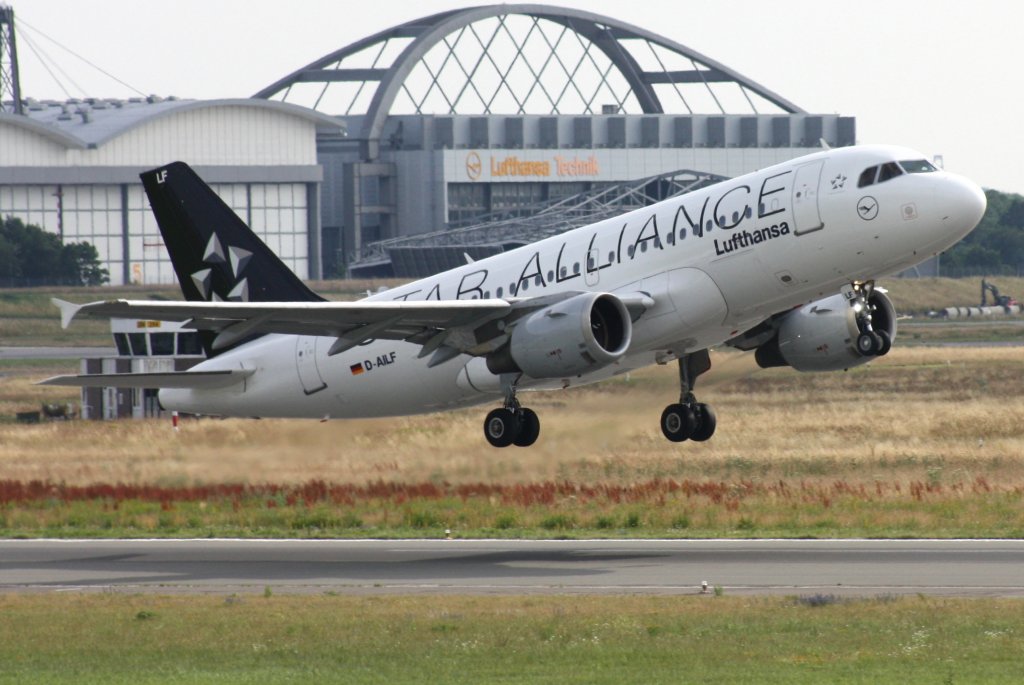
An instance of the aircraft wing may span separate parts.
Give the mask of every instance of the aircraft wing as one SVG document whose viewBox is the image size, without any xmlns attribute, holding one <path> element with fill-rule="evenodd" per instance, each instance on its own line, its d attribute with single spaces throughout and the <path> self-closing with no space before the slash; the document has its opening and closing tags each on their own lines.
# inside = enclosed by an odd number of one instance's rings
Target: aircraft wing
<svg viewBox="0 0 1024 685">
<path fill-rule="evenodd" d="M 215 332 L 212 349 L 222 349 L 250 336 L 271 333 L 336 337 L 329 354 L 338 354 L 372 338 L 404 340 L 422 345 L 420 357 L 432 355 L 430 366 L 437 365 L 460 354 L 482 355 L 493 351 L 507 340 L 506 326 L 521 316 L 578 294 L 573 292 L 530 298 L 461 300 L 321 302 L 222 302 L 126 300 L 122 299 L 76 304 L 54 298 L 52 302 L 60 308 L 63 326 L 67 327 L 73 320 L 87 318 L 97 319 L 126 318 L 184 322 L 187 328 Z M 654 302 L 646 293 L 619 296 L 635 319 Z"/>
<path fill-rule="evenodd" d="M 62 326 L 67 327 L 73 320 L 89 318 L 96 319 L 125 318 L 186 322 L 187 328 L 216 332 L 212 349 L 222 349 L 250 336 L 270 333 L 325 336 L 338 338 L 329 353 L 338 354 L 372 338 L 411 340 L 423 344 L 427 354 L 433 352 L 446 343 L 458 353 L 473 353 L 473 348 L 480 343 L 479 337 L 463 334 L 511 312 L 512 304 L 505 300 L 402 301 L 320 302 L 215 302 L 120 300 L 101 301 L 80 305 L 56 299 L 52 301 L 61 309 Z M 446 333 L 443 339 L 436 339 L 440 333 Z"/>
</svg>

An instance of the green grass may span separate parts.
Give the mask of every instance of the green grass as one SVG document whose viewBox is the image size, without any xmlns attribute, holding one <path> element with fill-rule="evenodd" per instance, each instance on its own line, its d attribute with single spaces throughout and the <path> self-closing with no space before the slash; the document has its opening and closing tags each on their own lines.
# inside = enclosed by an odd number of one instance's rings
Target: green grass
<svg viewBox="0 0 1024 685">
<path fill-rule="evenodd" d="M 972 482 L 940 483 L 941 474 L 933 471 L 933 481 L 846 482 L 814 483 L 804 479 L 768 482 L 753 480 L 684 482 L 657 480 L 622 486 L 606 483 L 534 483 L 509 486 L 376 483 L 367 488 L 314 482 L 303 485 L 221 485 L 208 488 L 140 486 L 141 492 L 127 492 L 119 485 L 69 489 L 59 484 L 36 484 L 32 495 L 22 495 L 26 485 L 0 481 L 0 538 L 53 537 L 76 538 L 123 537 L 441 538 L 449 529 L 455 538 L 814 538 L 855 537 L 1018 538 L 1024 536 L 1024 484 L 990 484 L 981 477 Z"/>
<path fill-rule="evenodd" d="M 898 344 L 903 347 L 918 344 L 954 342 L 962 343 L 985 342 L 994 342 L 1024 344 L 1024 319 L 1019 317 L 979 322 L 950 322 L 939 319 L 917 320 L 910 322 L 899 321 L 897 333 Z"/>
<path fill-rule="evenodd" d="M 0 683 L 389 683 L 803 683 L 1019 683 L 1024 676 L 1024 615 L 1018 601 L 907 598 L 841 599 L 834 597 L 749 598 L 724 596 L 622 597 L 595 596 L 513 597 L 419 597 L 285 596 L 271 587 L 258 594 L 241 596 L 43 595 L 0 596 Z"/>
<path fill-rule="evenodd" d="M 954 306 L 978 306 L 980 302 L 980 277 L 958 279 L 947 278 L 895 279 L 884 279 L 878 283 L 887 290 L 899 313 L 920 315 Z M 1024 300 L 1024 278 L 1016 277 L 992 277 L 991 281 L 997 285 L 1002 293 L 1014 297 L 1019 300 Z"/>
</svg>

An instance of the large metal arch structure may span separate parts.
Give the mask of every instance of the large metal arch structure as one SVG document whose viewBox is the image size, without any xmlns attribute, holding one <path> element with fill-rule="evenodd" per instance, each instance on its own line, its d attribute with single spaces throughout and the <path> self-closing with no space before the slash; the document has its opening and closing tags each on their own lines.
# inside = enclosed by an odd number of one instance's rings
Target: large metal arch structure
<svg viewBox="0 0 1024 685">
<path fill-rule="evenodd" d="M 473 77 L 487 53 L 487 45 L 473 32 L 472 25 L 483 20 L 497 19 L 500 28 L 509 16 L 524 16 L 532 19 L 534 27 L 542 20 L 561 26 L 578 37 L 587 56 L 592 46 L 604 56 L 628 85 L 630 93 L 644 114 L 666 114 L 655 86 L 668 85 L 683 99 L 683 109 L 691 110 L 679 88 L 689 85 L 704 85 L 723 114 L 727 113 L 712 89 L 712 85 L 727 83 L 737 85 L 753 111 L 758 112 L 750 93 L 786 113 L 804 113 L 803 109 L 773 91 L 693 49 L 647 30 L 601 15 L 581 10 L 537 4 L 483 6 L 442 12 L 393 27 L 353 43 L 327 55 L 286 76 L 255 94 L 255 98 L 287 100 L 297 84 L 323 84 L 320 96 L 312 107 L 316 110 L 329 87 L 337 83 L 359 84 L 357 93 L 373 88 L 373 95 L 365 111 L 324 112 L 328 114 L 364 114 L 360 132 L 349 131 L 361 141 L 361 156 L 368 161 L 377 160 L 385 123 L 409 76 L 431 50 L 442 44 L 451 51 L 468 29 L 485 53 L 471 69 L 458 64 L 466 78 L 458 97 L 452 99 L 441 93 L 450 106 L 448 112 L 422 112 L 417 109 L 417 114 L 434 113 L 461 114 L 457 106 L 462 92 L 473 86 Z M 689 63 L 693 68 L 677 69 L 644 69 L 625 41 L 644 40 L 660 64 L 655 47 Z M 377 57 L 369 68 L 348 68 L 345 59 L 377 47 Z M 411 39 L 389 65 L 378 63 L 389 42 L 398 39 Z M 543 114 L 592 114 L 593 99 L 584 102 L 584 112 L 563 112 L 558 109 L 562 95 L 557 100 L 545 92 L 554 110 Z M 547 40 L 551 53 L 540 72 L 527 65 L 535 78 L 531 91 L 540 83 L 541 74 L 552 58 L 558 60 L 554 46 Z M 493 58 L 488 58 L 503 82 L 512 66 L 502 73 Z M 542 113 L 523 111 L 523 103 L 516 98 L 520 111 L 501 114 Z M 561 65 L 570 83 L 575 72 Z M 521 48 L 512 60 L 526 59 Z M 490 103 L 485 102 L 484 114 L 498 113 L 489 111 Z M 448 42 L 451 35 L 456 35 L 455 43 Z M 607 70 L 600 78 L 607 79 Z"/>
</svg>

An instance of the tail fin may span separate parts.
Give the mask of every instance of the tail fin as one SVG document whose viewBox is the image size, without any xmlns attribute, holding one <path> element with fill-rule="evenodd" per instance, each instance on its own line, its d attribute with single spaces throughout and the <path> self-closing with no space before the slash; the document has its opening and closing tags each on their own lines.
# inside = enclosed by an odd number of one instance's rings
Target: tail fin
<svg viewBox="0 0 1024 685">
<path fill-rule="evenodd" d="M 199 177 L 189 166 L 182 162 L 176 162 L 140 175 L 184 295 L 188 301 L 324 301 L 303 283 Z"/>
</svg>

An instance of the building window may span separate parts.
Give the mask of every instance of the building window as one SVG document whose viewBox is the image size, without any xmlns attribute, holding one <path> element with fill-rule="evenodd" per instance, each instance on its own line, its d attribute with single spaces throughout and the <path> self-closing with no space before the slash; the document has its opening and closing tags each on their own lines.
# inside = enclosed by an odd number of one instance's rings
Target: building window
<svg viewBox="0 0 1024 685">
<path fill-rule="evenodd" d="M 169 356 L 174 354 L 174 333 L 152 333 L 150 339 L 151 352 L 155 356 Z"/>
<path fill-rule="evenodd" d="M 452 225 L 458 225 L 471 222 L 489 211 L 488 188 L 487 184 L 459 183 L 450 183 L 448 187 L 448 222 Z"/>
<path fill-rule="evenodd" d="M 237 216 L 253 230 L 287 266 L 301 278 L 308 278 L 308 203 L 305 183 L 258 184 L 211 184 L 212 188 Z M 175 284 L 177 280 L 158 227 L 141 185 L 129 187 L 128 192 L 130 282 L 142 284 Z M 111 279 L 114 283 L 115 270 L 111 267 Z M 118 219 L 118 240 L 120 240 L 120 219 Z M 117 274 L 121 273 L 119 263 Z"/>
<path fill-rule="evenodd" d="M 201 342 L 198 332 L 182 332 L 178 334 L 178 355 L 199 355 L 203 354 Z"/>
</svg>

